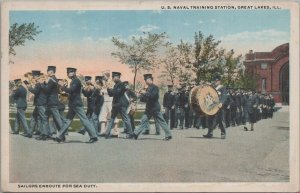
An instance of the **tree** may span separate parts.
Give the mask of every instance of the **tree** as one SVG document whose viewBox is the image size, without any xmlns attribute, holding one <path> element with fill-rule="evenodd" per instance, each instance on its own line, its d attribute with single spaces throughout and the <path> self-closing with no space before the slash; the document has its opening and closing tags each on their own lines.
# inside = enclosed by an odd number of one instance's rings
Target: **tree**
<svg viewBox="0 0 300 193">
<path fill-rule="evenodd" d="M 241 61 L 242 55 L 238 55 L 236 58 L 234 55 L 234 50 L 232 49 L 224 56 L 225 60 L 225 64 L 222 66 L 222 70 L 223 78 L 224 85 L 231 87 L 237 87 L 238 82 L 240 77 L 243 73 L 242 67 L 242 63 Z"/>
<path fill-rule="evenodd" d="M 126 41 L 123 41 L 116 37 L 113 37 L 112 40 L 113 44 L 117 47 L 119 51 L 111 53 L 112 56 L 118 58 L 122 64 L 128 64 L 132 70 L 134 74 L 133 90 L 135 90 L 136 78 L 138 72 L 141 72 L 142 69 L 147 71 L 151 70 L 156 66 L 157 60 L 157 52 L 160 46 L 164 45 L 167 37 L 166 33 L 157 34 L 148 32 L 141 36 L 133 36 L 131 39 L 131 43 L 127 43 Z"/>
<path fill-rule="evenodd" d="M 196 76 L 196 68 L 193 66 L 192 61 L 192 54 L 191 54 L 193 49 L 192 45 L 189 43 L 184 42 L 181 40 L 180 44 L 177 45 L 177 47 L 179 54 L 179 60 L 180 66 L 177 72 L 177 75 L 180 83 L 182 83 L 191 84 L 195 82 Z"/>
<path fill-rule="evenodd" d="M 257 76 L 258 75 L 254 76 L 247 74 L 241 74 L 237 82 L 237 85 L 236 86 L 240 88 L 243 88 L 247 90 L 256 90 L 257 88 L 257 81 L 259 77 Z"/>
<path fill-rule="evenodd" d="M 212 75 L 216 73 L 221 73 L 215 70 L 220 68 L 218 68 L 218 60 L 220 59 L 218 53 L 218 45 L 222 42 L 220 41 L 216 41 L 212 35 L 205 37 L 204 36 L 200 30 L 197 34 L 196 32 L 194 38 L 195 39 L 194 44 L 194 57 L 193 66 L 195 67 L 196 71 L 196 83 L 199 83 L 201 80 L 206 81 L 211 81 Z"/>
<path fill-rule="evenodd" d="M 166 46 L 166 50 L 162 57 L 159 61 L 159 64 L 161 64 L 163 69 L 162 72 L 162 73 L 159 77 L 164 80 L 171 82 L 172 85 L 174 86 L 176 79 L 178 79 L 177 74 L 180 67 L 180 63 L 179 52 L 177 48 L 170 43 L 169 42 Z"/>
<path fill-rule="evenodd" d="M 15 48 L 17 46 L 24 46 L 27 39 L 28 40 L 35 40 L 34 37 L 43 31 L 38 30 L 39 26 L 37 26 L 33 23 L 24 23 L 20 25 L 18 23 L 14 23 L 14 24 L 10 26 L 9 35 L 9 54 L 12 55 L 16 55 Z"/>
</svg>

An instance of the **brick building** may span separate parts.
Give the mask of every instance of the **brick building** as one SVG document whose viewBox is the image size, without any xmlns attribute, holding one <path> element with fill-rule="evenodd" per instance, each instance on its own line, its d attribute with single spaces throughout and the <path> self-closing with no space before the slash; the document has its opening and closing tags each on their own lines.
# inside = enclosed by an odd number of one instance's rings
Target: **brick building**
<svg viewBox="0 0 300 193">
<path fill-rule="evenodd" d="M 289 105 L 289 44 L 287 43 L 279 46 L 274 49 L 270 52 L 254 52 L 251 50 L 245 55 L 245 59 L 244 64 L 246 68 L 246 73 L 250 74 L 257 77 L 257 91 L 264 93 L 270 93 L 274 96 L 276 103 L 281 103 L 284 105 Z"/>
</svg>

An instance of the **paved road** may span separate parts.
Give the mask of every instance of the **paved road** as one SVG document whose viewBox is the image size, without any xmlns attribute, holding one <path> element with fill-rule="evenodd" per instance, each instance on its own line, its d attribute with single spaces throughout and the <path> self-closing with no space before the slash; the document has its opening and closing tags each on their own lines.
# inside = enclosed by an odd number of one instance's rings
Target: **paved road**
<svg viewBox="0 0 300 193">
<path fill-rule="evenodd" d="M 202 139 L 202 134 L 206 134 L 206 130 L 191 129 L 187 130 L 173 130 L 174 139 L 168 142 L 161 140 L 164 136 L 157 136 L 153 135 L 143 136 L 138 140 L 114 139 L 107 140 L 102 138 L 95 144 L 88 144 L 82 143 L 88 140 L 88 136 L 82 136 L 76 133 L 70 133 L 66 143 L 61 144 L 51 141 L 44 142 L 25 138 L 21 136 L 11 135 L 10 182 L 92 182 L 97 183 L 106 182 L 249 182 L 254 181 L 258 182 L 283 181 L 289 181 L 289 117 L 288 112 L 277 112 L 272 120 L 263 120 L 258 123 L 254 132 L 246 132 L 240 127 L 228 128 L 227 140 L 220 139 L 220 131 L 215 129 L 215 139 Z"/>
</svg>

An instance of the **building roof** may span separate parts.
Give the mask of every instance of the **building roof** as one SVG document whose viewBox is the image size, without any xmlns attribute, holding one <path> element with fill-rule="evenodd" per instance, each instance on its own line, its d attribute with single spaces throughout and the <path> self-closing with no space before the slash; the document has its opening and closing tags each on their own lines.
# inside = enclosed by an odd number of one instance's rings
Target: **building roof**
<svg viewBox="0 0 300 193">
<path fill-rule="evenodd" d="M 245 55 L 245 59 L 244 63 L 246 63 L 263 62 L 261 61 L 269 62 L 278 60 L 289 55 L 289 43 L 285 43 L 277 47 L 270 52 L 254 52 L 251 50 Z"/>
</svg>

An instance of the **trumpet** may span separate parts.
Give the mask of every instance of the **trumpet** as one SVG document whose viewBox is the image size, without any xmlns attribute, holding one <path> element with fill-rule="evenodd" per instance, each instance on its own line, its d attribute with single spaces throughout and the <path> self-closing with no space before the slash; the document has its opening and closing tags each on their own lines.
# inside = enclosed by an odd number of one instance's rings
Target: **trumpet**
<svg viewBox="0 0 300 193">
<path fill-rule="evenodd" d="M 83 82 L 83 89 L 86 90 L 91 90 L 95 88 L 95 86 L 91 83 L 87 84 L 86 82 Z"/>
<path fill-rule="evenodd" d="M 113 80 L 109 79 L 106 79 L 108 80 L 104 82 L 104 88 L 108 89 L 112 89 L 114 87 L 115 83 Z"/>
<path fill-rule="evenodd" d="M 62 86 L 59 86 L 59 93 L 58 97 L 60 102 L 66 105 L 67 103 L 68 105 L 68 102 L 69 94 L 62 90 Z M 68 85 L 68 80 L 64 79 L 63 79 L 59 81 L 63 81 L 64 85 L 64 87 L 67 87 Z"/>
<path fill-rule="evenodd" d="M 38 82 L 42 83 L 43 82 L 47 82 L 49 77 L 48 75 L 44 74 L 42 75 L 40 75 L 37 79 Z"/>
<path fill-rule="evenodd" d="M 136 92 L 139 94 L 143 94 L 147 91 L 148 87 L 148 85 L 145 85 L 143 88 Z"/>
<path fill-rule="evenodd" d="M 26 80 L 28 81 L 24 82 L 28 88 L 29 85 L 30 87 L 34 87 L 37 82 L 37 79 L 33 77 L 31 72 L 28 72 L 24 74 L 24 77 L 28 79 Z"/>
</svg>

